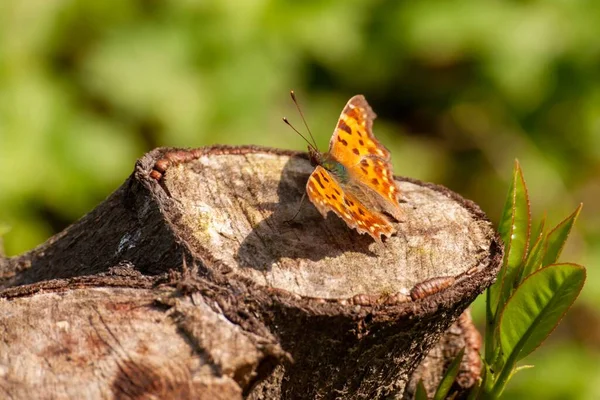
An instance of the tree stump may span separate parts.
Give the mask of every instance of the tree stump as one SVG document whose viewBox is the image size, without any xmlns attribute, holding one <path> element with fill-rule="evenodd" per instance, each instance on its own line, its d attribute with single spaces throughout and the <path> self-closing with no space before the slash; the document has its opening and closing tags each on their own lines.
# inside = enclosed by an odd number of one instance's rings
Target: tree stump
<svg viewBox="0 0 600 400">
<path fill-rule="evenodd" d="M 332 212 L 325 220 L 308 201 L 293 222 L 287 221 L 296 213 L 312 167 L 304 154 L 258 147 L 211 147 L 192 150 L 156 149 L 139 160 L 132 175 L 115 193 L 82 219 L 37 248 L 21 256 L 0 259 L 0 329 L 0 394 L 12 398 L 64 398 L 337 399 L 385 399 L 411 395 L 417 378 L 423 378 L 431 392 L 444 367 L 463 345 L 472 359 L 464 361 L 462 387 L 472 385 L 478 374 L 476 353 L 479 338 L 467 315 L 457 319 L 474 299 L 494 281 L 502 258 L 502 244 L 479 206 L 440 186 L 397 176 L 406 221 L 397 224 L 398 233 L 381 244 L 350 229 Z"/>
</svg>

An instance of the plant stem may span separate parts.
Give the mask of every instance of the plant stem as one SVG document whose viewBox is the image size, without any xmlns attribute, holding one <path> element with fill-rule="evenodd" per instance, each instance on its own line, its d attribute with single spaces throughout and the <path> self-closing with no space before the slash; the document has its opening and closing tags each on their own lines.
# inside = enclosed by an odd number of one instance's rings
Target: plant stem
<svg viewBox="0 0 600 400">
<path fill-rule="evenodd" d="M 518 355 L 521 351 L 513 351 L 509 357 L 500 371 L 499 375 L 490 391 L 487 391 L 486 395 L 486 399 L 495 399 L 499 398 L 502 393 L 512 374 L 515 364 L 516 364 Z M 488 387 L 483 389 L 489 389 Z"/>
<path fill-rule="evenodd" d="M 488 288 L 486 291 L 486 315 L 485 334 L 484 338 L 485 344 L 485 360 L 490 366 L 492 361 L 494 345 L 494 337 L 495 327 L 493 311 L 491 309 L 491 293 Z"/>
</svg>

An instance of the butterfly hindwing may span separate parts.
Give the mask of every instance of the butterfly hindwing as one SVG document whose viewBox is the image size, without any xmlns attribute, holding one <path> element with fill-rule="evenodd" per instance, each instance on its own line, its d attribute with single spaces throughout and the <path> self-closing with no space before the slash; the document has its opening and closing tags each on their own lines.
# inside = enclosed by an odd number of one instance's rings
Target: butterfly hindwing
<svg viewBox="0 0 600 400">
<path fill-rule="evenodd" d="M 381 243 L 381 235 L 389 236 L 396 231 L 388 220 L 379 213 L 371 211 L 355 196 L 351 193 L 343 189 L 334 176 L 321 166 L 317 166 L 309 178 L 306 188 L 309 198 L 323 216 L 326 216 L 329 211 L 334 211 L 339 217 L 343 219 L 350 228 L 354 228 L 360 233 L 368 233 L 375 239 Z"/>
<path fill-rule="evenodd" d="M 370 191 L 383 198 L 386 203 L 385 210 L 394 216 L 395 219 L 399 220 L 403 217 L 399 207 L 399 195 L 400 193 L 393 176 L 391 165 L 379 158 L 375 157 L 365 156 L 361 160 L 358 165 L 349 168 L 350 179 L 368 187 Z"/>
</svg>

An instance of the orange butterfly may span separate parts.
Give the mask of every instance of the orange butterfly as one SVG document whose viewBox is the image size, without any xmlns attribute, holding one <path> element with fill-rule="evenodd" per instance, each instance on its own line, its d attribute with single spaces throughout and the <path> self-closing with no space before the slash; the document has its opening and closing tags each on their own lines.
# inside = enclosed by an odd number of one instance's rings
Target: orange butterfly
<svg viewBox="0 0 600 400">
<path fill-rule="evenodd" d="M 367 233 L 380 243 L 382 235 L 388 237 L 397 231 L 383 212 L 389 214 L 399 222 L 402 216 L 399 204 L 399 190 L 395 183 L 390 162 L 391 154 L 375 137 L 372 132 L 373 121 L 376 116 L 363 95 L 356 95 L 348 101 L 342 112 L 330 142 L 328 153 L 321 153 L 309 142 L 308 150 L 311 162 L 316 168 L 310 176 L 306 186 L 308 197 L 325 218 L 329 211 L 333 211 L 346 222 L 349 227 L 357 230 L 360 234 Z M 297 103 L 293 92 L 292 99 Z"/>
</svg>

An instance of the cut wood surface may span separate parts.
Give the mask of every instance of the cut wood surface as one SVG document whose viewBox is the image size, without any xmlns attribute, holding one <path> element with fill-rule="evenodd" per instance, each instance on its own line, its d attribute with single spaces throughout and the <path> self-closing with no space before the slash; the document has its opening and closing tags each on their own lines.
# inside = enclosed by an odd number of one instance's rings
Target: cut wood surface
<svg viewBox="0 0 600 400">
<path fill-rule="evenodd" d="M 50 398 L 243 398 L 383 398 L 402 396 L 414 371 L 463 311 L 494 279 L 502 257 L 502 246 L 489 221 L 477 206 L 443 187 L 398 177 L 404 221 L 394 224 L 398 232 L 382 244 L 351 230 L 331 212 L 325 220 L 308 200 L 293 221 L 312 167 L 304 154 L 256 147 L 212 147 L 192 150 L 156 149 L 139 160 L 134 173 L 117 191 L 84 218 L 37 248 L 18 257 L 0 259 L 0 327 L 4 333 L 0 345 L 0 392 L 20 399 L 42 391 Z M 448 340 L 443 346 L 456 348 L 460 340 Z M 464 336 L 455 329 L 446 335 Z"/>
</svg>

